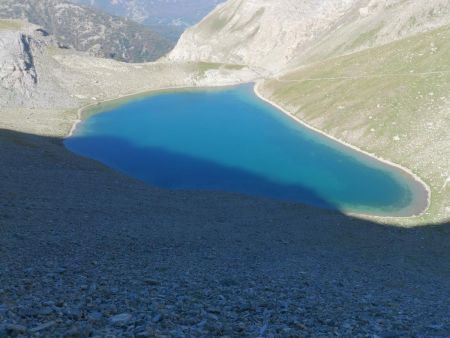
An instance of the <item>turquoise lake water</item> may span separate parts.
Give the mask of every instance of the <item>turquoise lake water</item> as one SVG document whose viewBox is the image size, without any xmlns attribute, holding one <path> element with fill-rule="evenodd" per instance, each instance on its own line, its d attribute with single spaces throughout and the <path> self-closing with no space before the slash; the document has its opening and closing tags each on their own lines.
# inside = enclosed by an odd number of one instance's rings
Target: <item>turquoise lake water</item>
<svg viewBox="0 0 450 338">
<path fill-rule="evenodd" d="M 79 124 L 74 135 L 65 141 L 65 147 L 80 155 L 97 160 L 117 170 L 156 186 L 173 189 L 227 191 L 303 203 L 350 212 L 402 216 L 411 215 L 425 208 L 424 187 L 403 172 L 342 145 L 302 126 L 255 96 L 251 84 L 224 89 L 172 91 L 154 94 L 107 108 L 102 113 L 96 114 Z"/>
</svg>

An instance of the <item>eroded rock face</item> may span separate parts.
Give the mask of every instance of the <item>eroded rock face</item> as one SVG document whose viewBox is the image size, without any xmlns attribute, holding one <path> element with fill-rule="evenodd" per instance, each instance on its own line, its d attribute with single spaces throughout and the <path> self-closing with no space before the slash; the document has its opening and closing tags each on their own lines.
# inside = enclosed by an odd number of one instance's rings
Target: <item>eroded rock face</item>
<svg viewBox="0 0 450 338">
<path fill-rule="evenodd" d="M 51 50 L 58 50 L 58 45 L 53 37 L 40 27 L 23 22 L 12 24 L 7 21 L 6 28 L 0 29 L 0 108 L 46 108 L 68 107 L 75 103 L 71 99 L 67 90 L 61 86 L 62 81 L 72 74 L 64 72 L 53 59 Z"/>
<path fill-rule="evenodd" d="M 0 31 L 0 85 L 5 89 L 18 92 L 28 97 L 29 97 L 34 90 L 38 82 L 38 79 L 35 67 L 34 62 L 31 44 L 31 37 L 21 32 L 6 30 Z"/>
</svg>

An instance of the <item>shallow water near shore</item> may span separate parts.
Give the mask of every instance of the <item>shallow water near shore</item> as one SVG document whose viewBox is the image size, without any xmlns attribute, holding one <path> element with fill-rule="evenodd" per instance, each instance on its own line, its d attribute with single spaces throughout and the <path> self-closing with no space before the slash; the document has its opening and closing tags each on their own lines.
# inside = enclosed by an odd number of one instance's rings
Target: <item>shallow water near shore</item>
<svg viewBox="0 0 450 338">
<path fill-rule="evenodd" d="M 427 192 L 423 185 L 401 169 L 389 165 L 332 140 L 301 125 L 260 99 L 254 94 L 252 84 L 228 88 L 203 90 L 198 89 L 156 93 L 112 106 L 100 106 L 101 113 L 95 114 L 80 123 L 72 136 L 65 140 L 65 146 L 77 154 L 97 160 L 117 170 L 155 186 L 172 189 L 227 191 L 309 204 L 321 207 L 351 212 L 384 216 L 408 216 L 420 213 L 427 206 Z"/>
</svg>

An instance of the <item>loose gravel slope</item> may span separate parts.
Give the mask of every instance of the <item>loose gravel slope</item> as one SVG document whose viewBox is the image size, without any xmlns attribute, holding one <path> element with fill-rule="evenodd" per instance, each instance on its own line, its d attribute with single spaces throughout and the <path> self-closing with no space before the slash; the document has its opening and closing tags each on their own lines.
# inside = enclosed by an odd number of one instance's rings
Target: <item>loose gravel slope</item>
<svg viewBox="0 0 450 338">
<path fill-rule="evenodd" d="M 0 168 L 0 336 L 75 337 L 114 335 L 118 337 L 199 336 L 329 337 L 334 335 L 351 337 L 450 336 L 449 292 L 450 288 L 450 233 L 448 224 L 409 229 L 378 225 L 329 211 L 222 193 L 170 192 L 144 186 L 91 161 L 79 158 L 64 149 L 60 140 L 1 130 L 0 135 L 1 162 L 9 164 Z"/>
</svg>

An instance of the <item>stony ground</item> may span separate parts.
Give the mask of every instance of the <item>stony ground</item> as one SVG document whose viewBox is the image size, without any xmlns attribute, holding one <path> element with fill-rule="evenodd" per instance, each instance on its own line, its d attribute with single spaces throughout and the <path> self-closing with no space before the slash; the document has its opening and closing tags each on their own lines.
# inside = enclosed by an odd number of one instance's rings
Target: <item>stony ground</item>
<svg viewBox="0 0 450 338">
<path fill-rule="evenodd" d="M 180 337 L 221 336 L 240 337 L 450 337 L 450 225 L 437 225 L 407 230 L 358 220 L 333 212 L 295 205 L 217 193 L 169 192 L 147 187 L 88 160 L 76 157 L 62 147 L 61 140 L 28 135 L 2 130 L 0 136 L 0 337 L 18 336 L 51 337 Z"/>
</svg>

